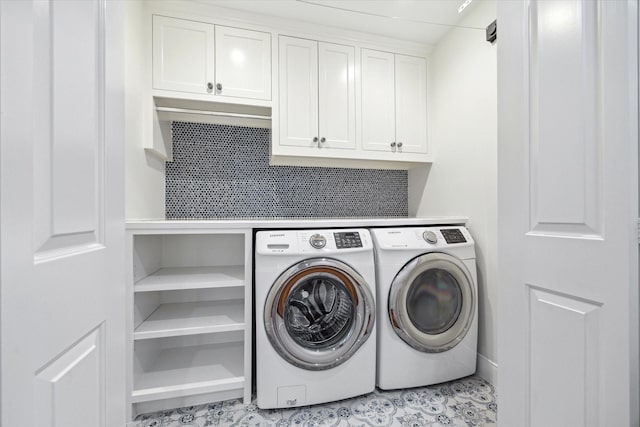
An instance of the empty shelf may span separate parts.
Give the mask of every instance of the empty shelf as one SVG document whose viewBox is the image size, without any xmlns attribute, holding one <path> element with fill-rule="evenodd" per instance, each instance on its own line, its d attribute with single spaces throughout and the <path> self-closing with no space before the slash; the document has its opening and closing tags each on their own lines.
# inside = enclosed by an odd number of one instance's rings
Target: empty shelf
<svg viewBox="0 0 640 427">
<path fill-rule="evenodd" d="M 245 285 L 244 266 L 225 266 L 223 267 L 188 267 L 162 268 L 154 273 L 138 281 L 134 287 L 134 292 L 142 292 L 176 290 L 221 287 L 239 287 Z"/>
<path fill-rule="evenodd" d="M 134 330 L 134 339 L 145 339 L 219 332 L 243 330 L 245 326 L 244 311 L 244 300 L 224 300 L 222 301 L 206 301 L 182 303 L 174 303 L 162 304 Z"/>
<path fill-rule="evenodd" d="M 243 389 L 244 385 L 243 364 L 244 366 L 243 343 L 221 344 L 172 348 L 161 350 L 149 368 L 142 372 L 136 372 L 134 376 L 134 390 L 131 397 L 133 403 L 223 391 Z"/>
</svg>

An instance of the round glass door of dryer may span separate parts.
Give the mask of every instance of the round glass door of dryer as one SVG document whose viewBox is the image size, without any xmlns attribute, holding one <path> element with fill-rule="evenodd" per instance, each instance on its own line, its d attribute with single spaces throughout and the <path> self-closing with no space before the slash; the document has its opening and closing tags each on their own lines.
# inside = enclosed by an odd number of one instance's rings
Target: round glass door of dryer
<svg viewBox="0 0 640 427">
<path fill-rule="evenodd" d="M 397 335 L 410 346 L 422 352 L 439 352 L 446 351 L 454 347 L 464 338 L 472 324 L 475 307 L 475 286 L 471 275 L 462 261 L 455 257 L 444 253 L 428 253 L 413 259 L 402 268 L 393 280 L 389 293 L 388 310 L 390 322 Z"/>
<path fill-rule="evenodd" d="M 291 267 L 278 278 L 269 291 L 265 305 L 264 316 L 264 325 L 269 340 L 280 356 L 293 365 L 308 370 L 324 370 L 337 366 L 349 359 L 371 335 L 375 319 L 374 299 L 367 283 L 355 270 L 340 261 L 328 258 L 316 258 L 303 261 Z"/>
</svg>

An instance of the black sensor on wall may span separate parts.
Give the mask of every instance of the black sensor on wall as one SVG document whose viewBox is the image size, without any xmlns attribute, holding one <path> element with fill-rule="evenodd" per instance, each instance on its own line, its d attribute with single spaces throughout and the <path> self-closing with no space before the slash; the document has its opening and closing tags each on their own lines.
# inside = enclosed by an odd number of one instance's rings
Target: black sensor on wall
<svg viewBox="0 0 640 427">
<path fill-rule="evenodd" d="M 497 20 L 494 20 L 493 22 L 486 27 L 486 40 L 491 43 L 495 42 L 497 38 Z"/>
</svg>

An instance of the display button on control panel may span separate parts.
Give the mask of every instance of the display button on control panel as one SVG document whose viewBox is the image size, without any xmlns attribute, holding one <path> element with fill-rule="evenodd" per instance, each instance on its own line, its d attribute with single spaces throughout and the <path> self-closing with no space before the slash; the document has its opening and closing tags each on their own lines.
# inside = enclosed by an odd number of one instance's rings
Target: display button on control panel
<svg viewBox="0 0 640 427">
<path fill-rule="evenodd" d="M 460 229 L 441 229 L 441 233 L 445 239 L 448 244 L 463 243 L 468 242 L 465 238 Z"/>
<path fill-rule="evenodd" d="M 334 237 L 337 249 L 354 248 L 358 248 L 363 247 L 359 232 L 334 232 Z"/>
</svg>

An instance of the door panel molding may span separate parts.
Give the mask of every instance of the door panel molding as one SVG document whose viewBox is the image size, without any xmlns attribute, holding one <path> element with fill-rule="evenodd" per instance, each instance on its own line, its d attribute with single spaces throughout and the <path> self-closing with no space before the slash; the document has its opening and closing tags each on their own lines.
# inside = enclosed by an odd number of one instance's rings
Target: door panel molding
<svg viewBox="0 0 640 427">
<path fill-rule="evenodd" d="M 106 423 L 105 418 L 106 396 L 105 387 L 105 361 L 103 345 L 103 334 L 104 324 L 101 324 L 36 372 L 35 379 L 36 408 L 33 409 L 38 414 L 39 425 L 48 426 L 66 426 L 77 425 L 79 419 L 85 425 L 105 427 Z M 79 402 L 77 391 L 80 387 L 84 391 Z"/>
<path fill-rule="evenodd" d="M 34 88 L 39 100 L 34 103 L 33 131 L 34 135 L 34 201 L 35 251 L 34 260 L 38 262 L 61 253 L 74 253 L 92 250 L 104 242 L 104 167 L 105 157 L 104 130 L 105 112 L 104 107 L 105 91 L 104 0 L 82 2 L 46 1 L 33 3 L 36 10 L 34 38 L 35 58 Z M 79 14 L 94 18 L 78 20 Z M 75 28 L 72 35 L 67 28 Z"/>
<path fill-rule="evenodd" d="M 34 264 L 38 264 L 59 259 L 60 257 L 85 254 L 96 250 L 100 250 L 105 248 L 104 244 L 98 243 L 98 235 L 93 231 L 71 233 L 63 235 L 53 235 L 35 252 L 33 258 Z"/>
<path fill-rule="evenodd" d="M 555 425 L 571 425 L 596 426 L 600 425 L 599 412 L 599 401 L 602 397 L 599 390 L 599 378 L 602 374 L 599 364 L 598 346 L 600 341 L 600 331 L 602 327 L 600 314 L 603 303 L 527 284 L 528 308 L 528 348 L 526 354 L 528 361 L 527 408 L 529 425 L 535 427 Z M 555 369 L 556 375 L 547 375 L 550 369 Z M 554 368 L 561 365 L 562 369 Z"/>
<path fill-rule="evenodd" d="M 531 0 L 529 11 L 529 53 L 528 57 L 529 87 L 529 131 L 530 229 L 532 233 L 570 237 L 602 237 L 602 144 L 601 125 L 602 121 L 600 41 L 598 37 L 599 3 L 576 0 L 549 1 Z"/>
</svg>

